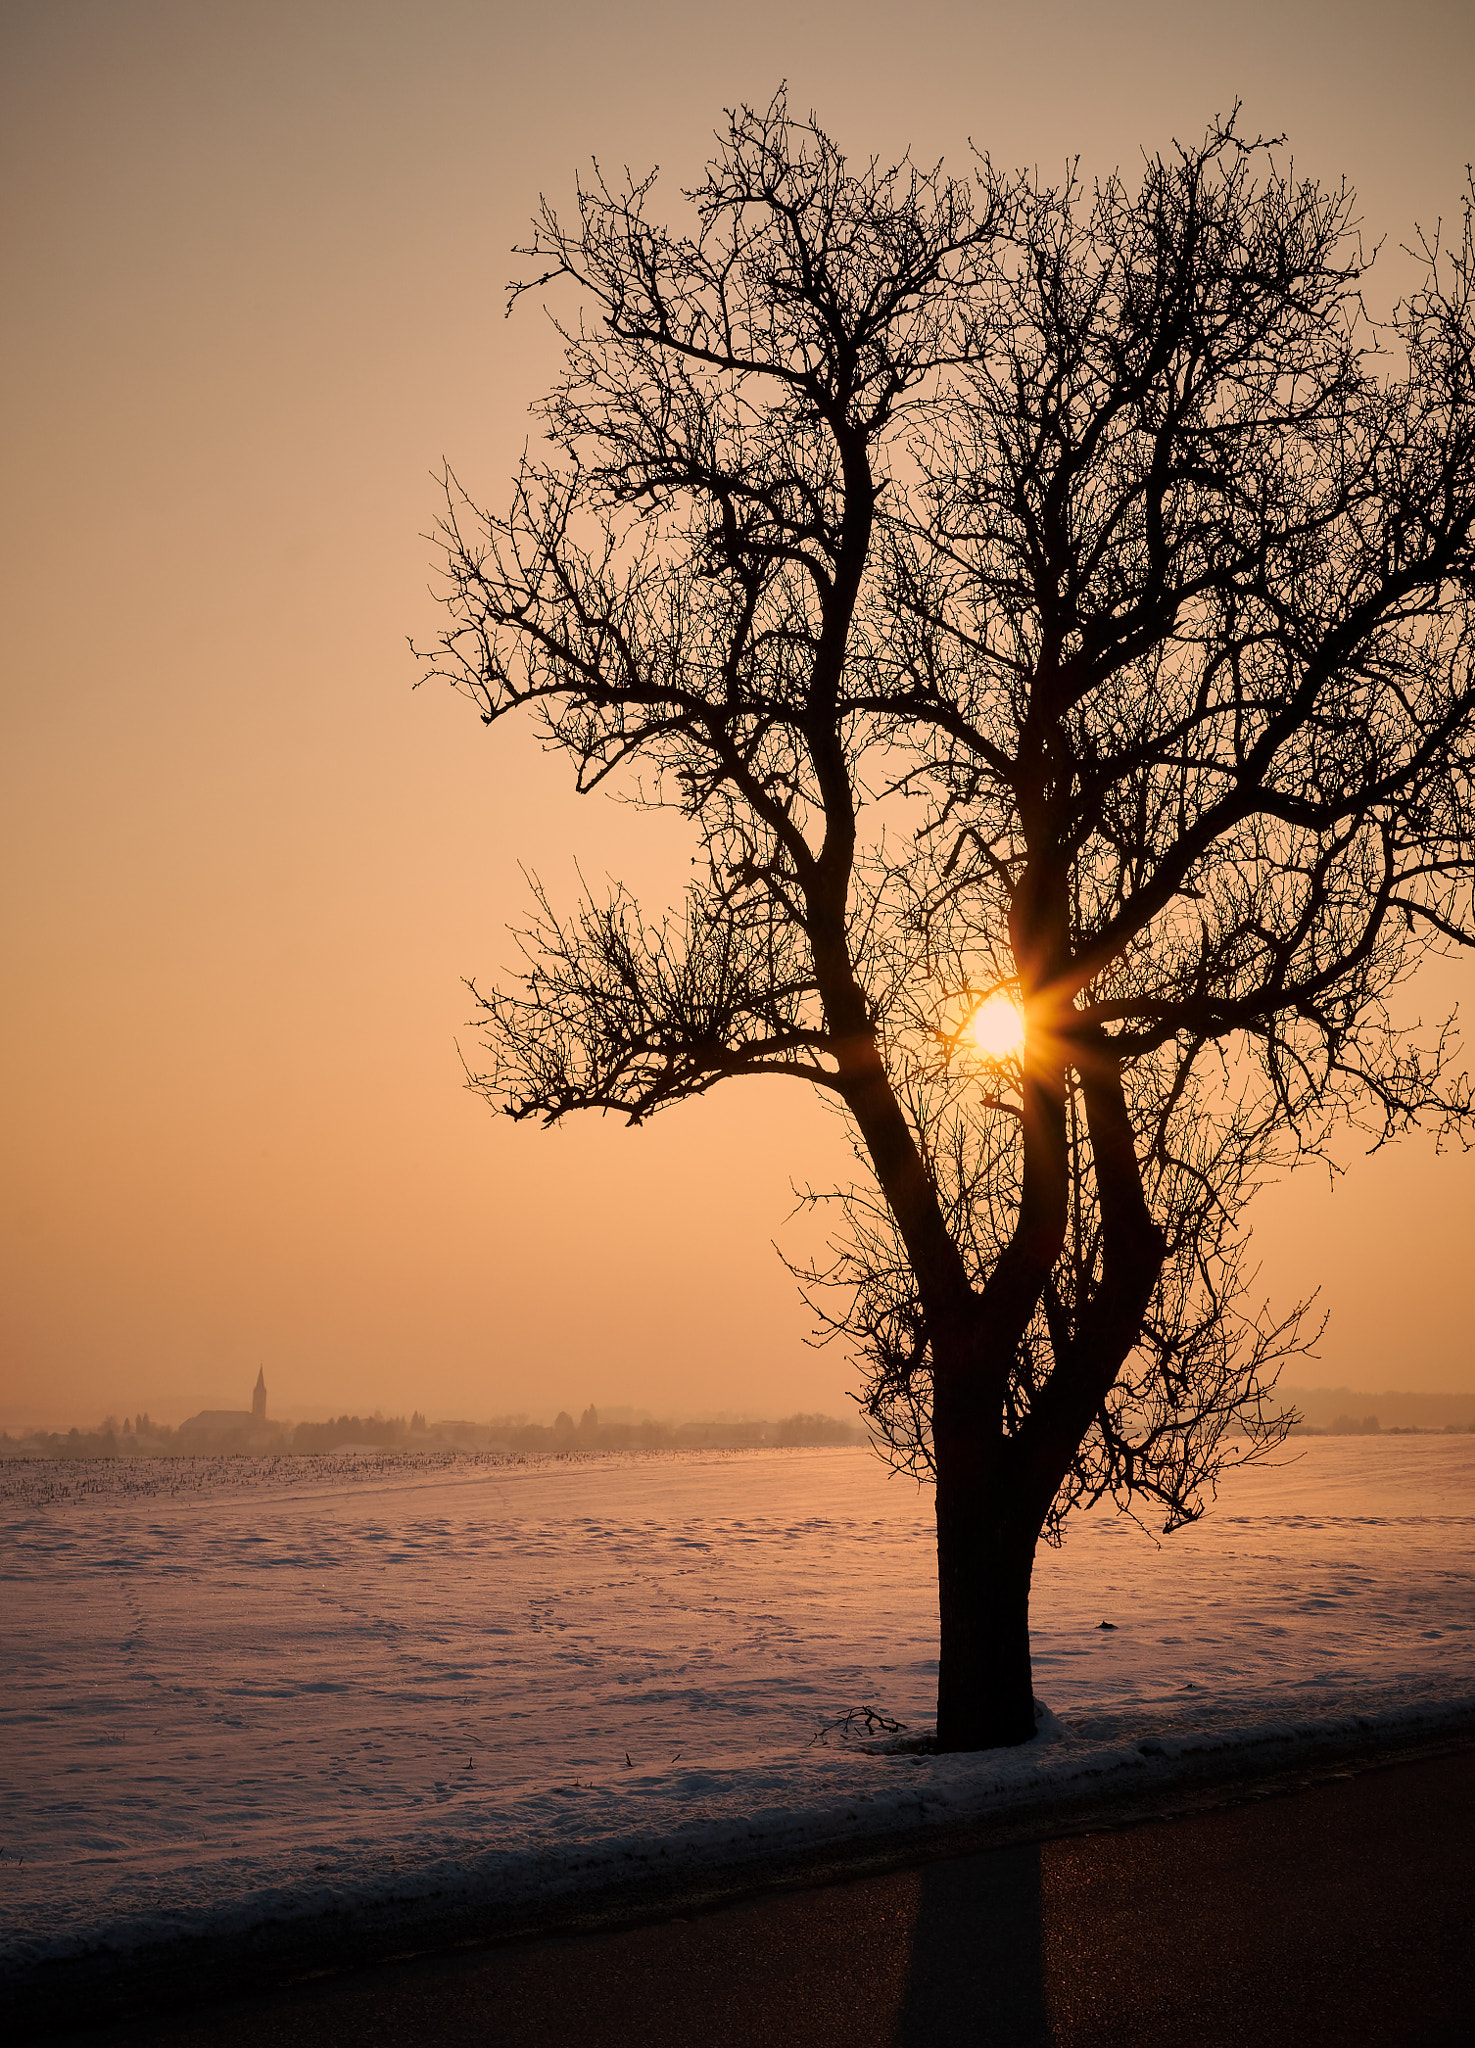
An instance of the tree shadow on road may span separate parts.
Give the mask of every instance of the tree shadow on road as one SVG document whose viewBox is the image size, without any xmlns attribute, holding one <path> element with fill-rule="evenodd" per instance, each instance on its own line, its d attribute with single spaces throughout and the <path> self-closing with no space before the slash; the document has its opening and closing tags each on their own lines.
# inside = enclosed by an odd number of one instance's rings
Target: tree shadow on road
<svg viewBox="0 0 1475 2048">
<path fill-rule="evenodd" d="M 911 1961 L 893 2037 L 896 2048 L 1046 2048 L 1052 2038 L 1045 1996 L 1042 1923 L 1041 1844 L 1025 1844 L 976 1857 L 935 1863 L 919 1872 Z"/>
</svg>

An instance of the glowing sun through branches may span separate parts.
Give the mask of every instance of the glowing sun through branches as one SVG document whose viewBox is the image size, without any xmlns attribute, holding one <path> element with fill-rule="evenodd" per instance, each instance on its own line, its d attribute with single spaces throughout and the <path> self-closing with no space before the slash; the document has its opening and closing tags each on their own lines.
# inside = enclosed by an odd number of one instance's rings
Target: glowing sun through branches
<svg viewBox="0 0 1475 2048">
<path fill-rule="evenodd" d="M 985 1058 L 998 1062 L 1019 1057 L 1023 1052 L 1025 1033 L 1025 1019 L 1017 1000 L 1000 989 L 982 1001 L 974 1010 L 965 1027 L 965 1035 Z"/>
</svg>

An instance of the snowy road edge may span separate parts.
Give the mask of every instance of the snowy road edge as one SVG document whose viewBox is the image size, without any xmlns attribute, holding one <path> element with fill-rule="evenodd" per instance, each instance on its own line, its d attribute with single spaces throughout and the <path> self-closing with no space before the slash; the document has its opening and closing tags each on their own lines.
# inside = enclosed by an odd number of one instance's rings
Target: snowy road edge
<svg viewBox="0 0 1475 2048">
<path fill-rule="evenodd" d="M 155 2006 L 193 2003 L 415 1951 L 567 1931 L 658 1915 L 681 1902 L 712 1903 L 775 1883 L 813 1881 L 1002 1840 L 1036 1838 L 1168 1807 L 1186 1794 L 1251 1786 L 1291 1770 L 1323 1768 L 1475 1737 L 1474 1694 L 1413 1707 L 1262 1725 L 1255 1730 L 1089 1745 L 1062 1734 L 1015 1751 L 946 1758 L 874 1757 L 875 1787 L 798 1808 L 780 1806 L 568 1847 L 435 1859 L 394 1876 L 267 1888 L 211 1910 L 130 1915 L 47 1944 L 24 1938 L 0 1946 L 0 1988 L 25 2028 L 86 2025 Z"/>
</svg>

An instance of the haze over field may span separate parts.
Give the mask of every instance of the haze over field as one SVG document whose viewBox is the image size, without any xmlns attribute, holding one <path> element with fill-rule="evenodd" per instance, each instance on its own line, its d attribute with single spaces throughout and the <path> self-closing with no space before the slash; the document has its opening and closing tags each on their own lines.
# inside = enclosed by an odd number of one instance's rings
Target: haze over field
<svg viewBox="0 0 1475 2048">
<path fill-rule="evenodd" d="M 999 5 L 744 11 L 657 4 L 537 12 L 503 4 L 197 6 L 72 0 L 2 10 L 8 424 L 4 796 L 7 1123 L 0 1426 L 93 1424 L 106 1412 L 237 1407 L 262 1361 L 288 1413 L 418 1409 L 450 1416 L 626 1403 L 660 1412 L 847 1413 L 842 1353 L 806 1349 L 807 1316 L 769 1241 L 803 1251 L 789 1186 L 845 1173 L 840 1126 L 796 1090 L 755 1083 L 679 1109 L 637 1134 L 594 1120 L 553 1134 L 493 1121 L 460 1087 L 466 974 L 496 971 L 525 898 L 519 863 L 543 873 L 556 900 L 612 871 L 652 903 L 680 892 L 688 853 L 676 824 L 570 796 L 565 766 L 431 690 L 414 697 L 404 636 L 434 634 L 425 541 L 443 456 L 482 500 L 499 501 L 554 365 L 553 337 L 531 307 L 504 325 L 503 288 L 539 192 L 564 202 L 587 159 L 665 167 L 668 191 L 696 177 L 722 106 L 788 85 L 858 155 L 904 147 L 962 162 L 969 135 L 1003 161 L 1108 169 L 1244 100 L 1249 127 L 1287 131 L 1307 172 L 1358 186 L 1370 241 L 1389 238 L 1368 287 L 1375 306 L 1392 300 L 1411 223 L 1454 212 L 1470 151 L 1475 18 L 1463 0 L 1374 5 L 1061 7 L 1034 21 Z M 1456 1284 L 1475 1220 L 1475 1161 L 1414 1141 L 1349 1167 L 1334 1196 L 1315 1168 L 1264 1198 L 1258 1218 L 1265 1288 L 1287 1303 L 1319 1284 L 1332 1319 L 1316 1373 L 1329 1386 L 1455 1392 L 1475 1385 L 1468 1303 Z M 1475 993 L 1466 963 L 1433 971 L 1409 999 L 1427 1016 Z"/>
</svg>

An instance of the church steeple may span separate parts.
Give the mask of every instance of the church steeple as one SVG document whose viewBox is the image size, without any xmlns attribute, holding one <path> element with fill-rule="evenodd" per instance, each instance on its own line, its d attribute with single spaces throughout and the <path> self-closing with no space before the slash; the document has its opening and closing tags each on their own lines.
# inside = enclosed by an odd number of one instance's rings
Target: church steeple
<svg viewBox="0 0 1475 2048">
<path fill-rule="evenodd" d="M 253 1421 L 264 1422 L 266 1418 L 266 1387 L 264 1377 L 264 1368 L 259 1368 L 257 1381 L 253 1391 L 252 1404 Z"/>
</svg>

